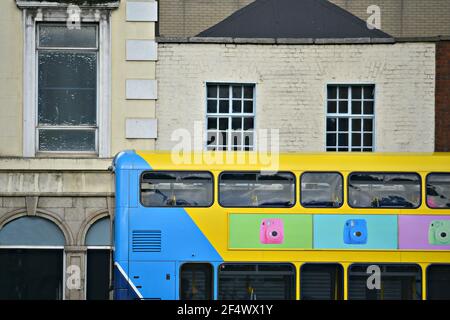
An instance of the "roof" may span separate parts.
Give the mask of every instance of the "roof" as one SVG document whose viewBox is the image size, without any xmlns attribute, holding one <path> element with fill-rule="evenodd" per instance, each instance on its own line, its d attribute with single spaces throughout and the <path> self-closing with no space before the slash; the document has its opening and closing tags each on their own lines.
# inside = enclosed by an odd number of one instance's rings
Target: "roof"
<svg viewBox="0 0 450 320">
<path fill-rule="evenodd" d="M 199 37 L 221 37 L 244 38 L 356 38 L 391 38 L 391 36 L 377 29 L 370 30 L 365 22 L 349 12 L 326 0 L 257 0 L 236 12 L 222 21 L 197 35 Z"/>
</svg>

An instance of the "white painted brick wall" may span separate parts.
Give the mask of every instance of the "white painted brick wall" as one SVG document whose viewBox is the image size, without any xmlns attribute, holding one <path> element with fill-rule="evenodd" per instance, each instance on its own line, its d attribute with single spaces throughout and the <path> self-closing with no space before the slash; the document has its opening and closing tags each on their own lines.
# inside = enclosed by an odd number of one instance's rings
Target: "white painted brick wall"
<svg viewBox="0 0 450 320">
<path fill-rule="evenodd" d="M 402 43 L 383 45 L 252 45 L 216 44 L 168 44 L 160 43 L 158 47 L 157 77 L 159 81 L 156 114 L 158 121 L 158 136 L 156 148 L 160 150 L 170 150 L 175 143 L 170 140 L 173 130 L 183 127 L 193 132 L 193 121 L 205 121 L 205 82 L 211 81 L 230 82 L 252 82 L 256 84 L 256 127 L 265 129 L 276 128 L 280 130 L 281 151 L 325 151 L 325 104 L 327 83 L 374 83 L 376 87 L 376 152 L 428 152 L 434 150 L 434 131 L 435 45 L 431 43 Z"/>
</svg>

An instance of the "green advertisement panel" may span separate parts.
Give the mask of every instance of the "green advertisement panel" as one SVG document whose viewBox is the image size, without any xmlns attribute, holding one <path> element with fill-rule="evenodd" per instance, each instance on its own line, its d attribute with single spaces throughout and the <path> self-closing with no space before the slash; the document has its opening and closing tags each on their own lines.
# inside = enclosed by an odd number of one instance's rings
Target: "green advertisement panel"
<svg viewBox="0 0 450 320">
<path fill-rule="evenodd" d="M 236 249 L 312 249 L 313 238 L 312 231 L 312 215 L 288 214 L 230 214 L 229 219 L 229 249 Z"/>
</svg>

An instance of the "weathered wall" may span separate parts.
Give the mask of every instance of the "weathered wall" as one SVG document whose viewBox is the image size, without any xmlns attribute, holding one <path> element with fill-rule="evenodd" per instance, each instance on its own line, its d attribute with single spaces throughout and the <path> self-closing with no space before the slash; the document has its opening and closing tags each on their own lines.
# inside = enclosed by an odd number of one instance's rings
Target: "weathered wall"
<svg viewBox="0 0 450 320">
<path fill-rule="evenodd" d="M 170 140 L 174 129 L 185 128 L 193 132 L 193 121 L 205 122 L 205 82 L 247 82 L 256 84 L 256 129 L 280 128 L 280 141 L 281 151 L 325 151 L 325 91 L 327 83 L 374 83 L 376 87 L 375 120 L 376 125 L 375 140 L 375 151 L 401 152 L 406 151 L 434 151 L 435 43 L 408 43 L 363 45 L 250 45 L 188 43 L 180 44 L 160 43 L 157 76 L 159 80 L 159 96 L 156 113 L 159 123 L 157 150 L 169 150 L 176 144 Z"/>
<path fill-rule="evenodd" d="M 450 152 L 450 41 L 442 41 L 437 43 L 436 62 L 436 112 L 435 116 L 436 122 L 436 151 L 446 152 Z"/>
</svg>

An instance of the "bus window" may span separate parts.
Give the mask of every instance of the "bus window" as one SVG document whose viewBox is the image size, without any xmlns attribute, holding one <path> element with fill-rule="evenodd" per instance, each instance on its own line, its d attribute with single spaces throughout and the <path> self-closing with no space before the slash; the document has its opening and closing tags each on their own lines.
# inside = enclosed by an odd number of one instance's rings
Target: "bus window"
<svg viewBox="0 0 450 320">
<path fill-rule="evenodd" d="M 433 208 L 450 208 L 450 174 L 444 174 L 438 173 L 440 174 L 429 174 L 427 177 L 426 189 L 427 195 L 427 203 L 428 207 Z"/>
<path fill-rule="evenodd" d="M 153 172 L 146 172 L 142 174 L 141 183 L 141 201 L 143 206 L 150 207 L 171 207 L 175 206 L 186 207 L 207 207 L 213 204 L 213 177 L 211 173 L 207 172 L 185 172 L 163 171 L 155 171 Z"/>
<path fill-rule="evenodd" d="M 180 275 L 180 299 L 185 300 L 213 300 L 213 270 L 212 266 L 208 263 L 186 263 L 181 266 Z"/>
<path fill-rule="evenodd" d="M 426 273 L 427 281 L 427 300 L 450 300 L 450 264 L 436 264 L 428 266 Z"/>
<path fill-rule="evenodd" d="M 337 264 L 319 264 L 309 263 L 301 266 L 300 273 L 300 294 L 302 300 L 343 300 L 343 269 L 341 265 Z"/>
<path fill-rule="evenodd" d="M 420 206 L 421 198 L 421 186 L 420 175 L 413 173 L 352 173 L 349 177 L 349 206 L 357 208 L 416 208 Z"/>
<path fill-rule="evenodd" d="M 348 300 L 420 300 L 422 295 L 422 278 L 421 269 L 418 265 L 404 264 L 373 264 L 354 264 L 349 267 L 348 272 Z"/>
<path fill-rule="evenodd" d="M 338 207 L 342 206 L 343 200 L 343 181 L 342 176 L 338 173 L 303 173 L 301 177 L 301 203 L 303 207 L 311 208 L 334 207 Z"/>
<path fill-rule="evenodd" d="M 225 207 L 279 207 L 284 208 L 293 206 L 295 202 L 295 177 L 292 173 L 280 172 L 273 174 L 266 174 L 258 172 L 228 172 L 220 174 L 219 193 L 219 203 Z"/>
<path fill-rule="evenodd" d="M 220 300 L 295 300 L 295 267 L 290 264 L 269 264 L 222 264 L 219 268 L 218 278 L 219 296 Z"/>
</svg>

